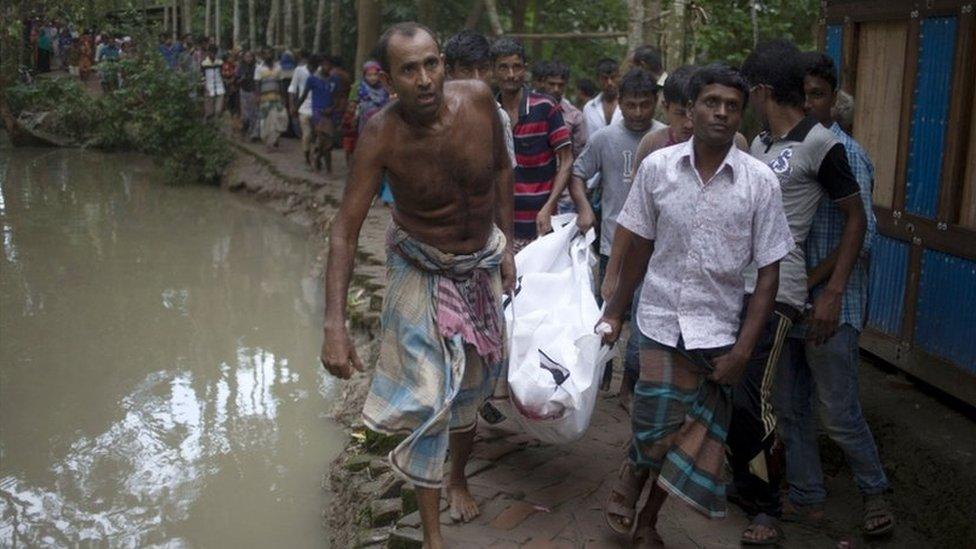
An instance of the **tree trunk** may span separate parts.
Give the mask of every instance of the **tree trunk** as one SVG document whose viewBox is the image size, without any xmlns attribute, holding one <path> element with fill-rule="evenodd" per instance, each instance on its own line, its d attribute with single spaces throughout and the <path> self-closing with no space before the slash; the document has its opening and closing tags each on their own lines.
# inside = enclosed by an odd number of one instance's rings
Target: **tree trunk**
<svg viewBox="0 0 976 549">
<path fill-rule="evenodd" d="M 318 0 L 316 12 L 315 31 L 313 38 L 313 51 L 317 53 L 321 52 L 321 38 L 323 30 L 325 14 L 325 6 L 326 0 Z"/>
<path fill-rule="evenodd" d="M 521 33 L 525 32 L 525 23 L 527 4 L 527 0 L 514 0 L 512 11 L 512 32 Z"/>
<path fill-rule="evenodd" d="M 240 48 L 240 0 L 233 0 L 233 17 L 232 40 L 232 48 Z"/>
<path fill-rule="evenodd" d="M 297 4 L 297 44 L 302 50 L 306 50 L 306 30 L 307 28 L 305 14 L 305 0 L 296 0 Z"/>
<path fill-rule="evenodd" d="M 275 37 L 276 24 L 278 19 L 278 0 L 271 0 L 270 10 L 266 27 L 265 40 L 265 45 L 269 47 L 273 46 L 275 43 L 274 39 Z"/>
<path fill-rule="evenodd" d="M 627 58 L 630 58 L 638 47 L 646 43 L 645 30 L 644 22 L 647 15 L 645 8 L 645 0 L 628 0 L 628 16 L 629 26 L 627 40 Z"/>
<path fill-rule="evenodd" d="M 193 0 L 184 0 L 183 19 L 182 17 L 183 25 L 183 34 L 192 34 Z"/>
<path fill-rule="evenodd" d="M 179 32 L 179 11 L 178 4 L 179 0 L 172 0 L 172 4 L 171 8 L 172 14 L 172 36 L 174 41 L 177 40 Z"/>
<path fill-rule="evenodd" d="M 170 10 L 168 6 L 164 5 L 163 8 L 163 26 L 164 32 L 169 30 L 169 18 Z"/>
<path fill-rule="evenodd" d="M 475 0 L 473 3 L 472 8 L 465 21 L 464 28 L 471 30 L 475 29 L 478 25 L 485 10 L 485 3 L 481 0 Z"/>
<path fill-rule="evenodd" d="M 209 38 L 211 36 L 212 22 L 212 0 L 205 0 L 205 17 L 204 32 L 204 36 Z"/>
<path fill-rule="evenodd" d="M 218 49 L 222 47 L 221 16 L 221 0 L 214 0 L 214 33 Z"/>
<path fill-rule="evenodd" d="M 341 0 L 331 0 L 330 27 L 330 55 L 337 56 L 341 53 L 342 29 L 341 20 Z"/>
<path fill-rule="evenodd" d="M 291 0 L 282 0 L 284 4 L 284 18 L 283 43 L 286 48 L 291 48 L 294 44 L 293 40 L 294 32 L 294 18 L 292 2 Z"/>
<path fill-rule="evenodd" d="M 528 7 L 533 15 L 532 20 L 532 32 L 535 32 L 539 23 L 538 2 L 535 0 L 528 0 Z M 542 47 L 545 41 L 541 40 L 537 40 L 530 44 L 530 51 L 529 55 L 531 59 L 541 59 L 542 55 Z"/>
<path fill-rule="evenodd" d="M 493 34 L 497 36 L 503 35 L 504 31 L 501 25 L 497 5 L 496 0 L 484 0 L 484 5 L 489 17 L 489 23 Z"/>
<path fill-rule="evenodd" d="M 685 38 L 685 20 L 686 4 L 687 0 L 673 0 L 671 12 L 668 17 L 666 35 L 663 45 L 666 47 L 665 59 L 666 61 L 665 66 L 672 70 L 684 64 L 683 53 Z"/>
<path fill-rule="evenodd" d="M 646 44 L 650 44 L 659 48 L 661 47 L 662 28 L 661 15 L 661 0 L 645 0 L 644 38 Z"/>
<path fill-rule="evenodd" d="M 757 9 L 757 4 L 758 0 L 750 0 L 750 14 L 752 30 L 753 44 L 753 48 L 758 44 L 759 36 L 758 16 Z"/>
<path fill-rule="evenodd" d="M 257 25 L 255 9 L 255 0 L 248 0 L 248 22 L 249 26 L 248 33 L 248 40 L 247 49 L 254 50 L 257 46 Z"/>
<path fill-rule="evenodd" d="M 357 68 L 362 66 L 368 59 L 379 37 L 380 25 L 380 0 L 357 0 L 357 45 L 355 63 L 353 66 Z"/>
</svg>

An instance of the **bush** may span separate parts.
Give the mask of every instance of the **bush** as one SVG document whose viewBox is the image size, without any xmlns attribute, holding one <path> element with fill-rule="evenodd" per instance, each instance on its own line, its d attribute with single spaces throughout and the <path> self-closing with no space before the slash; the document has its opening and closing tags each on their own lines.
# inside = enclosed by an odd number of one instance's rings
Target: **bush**
<svg viewBox="0 0 976 549">
<path fill-rule="evenodd" d="M 50 111 L 54 117 L 54 130 L 86 146 L 109 150 L 130 150 L 150 155 L 161 164 L 171 178 L 194 181 L 216 182 L 231 159 L 229 146 L 216 126 L 203 122 L 199 101 L 191 97 L 196 85 L 181 73 L 167 69 L 156 52 L 152 51 L 116 63 L 124 79 L 123 87 L 96 98 L 87 92 L 77 80 L 66 78 L 43 79 L 30 86 L 21 84 L 8 87 L 4 97 L 14 115 L 27 111 L 37 112 Z"/>
</svg>

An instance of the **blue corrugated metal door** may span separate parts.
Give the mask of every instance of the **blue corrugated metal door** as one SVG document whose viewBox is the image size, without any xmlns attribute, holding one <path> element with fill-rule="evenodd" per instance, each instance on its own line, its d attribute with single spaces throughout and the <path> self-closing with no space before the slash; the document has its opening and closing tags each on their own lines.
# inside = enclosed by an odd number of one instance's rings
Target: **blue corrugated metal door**
<svg viewBox="0 0 976 549">
<path fill-rule="evenodd" d="M 918 63 L 911 127 L 906 190 L 906 208 L 908 212 L 921 216 L 932 218 L 936 215 L 940 184 L 944 142 L 946 130 L 955 46 L 957 21 L 955 17 L 939 17 L 924 19 L 921 24 Z"/>
<path fill-rule="evenodd" d="M 870 282 L 869 286 L 868 325 L 884 333 L 895 336 L 900 334 L 908 263 L 909 246 L 904 242 L 878 234 L 871 249 Z"/>
<path fill-rule="evenodd" d="M 914 339 L 917 346 L 927 352 L 946 359 L 976 374 L 976 262 L 932 250 L 925 250 L 923 256 Z"/>
<path fill-rule="evenodd" d="M 842 63 L 843 31 L 843 26 L 839 24 L 827 25 L 826 35 L 825 52 L 834 62 L 836 70 L 838 81 L 840 83 Z"/>
</svg>

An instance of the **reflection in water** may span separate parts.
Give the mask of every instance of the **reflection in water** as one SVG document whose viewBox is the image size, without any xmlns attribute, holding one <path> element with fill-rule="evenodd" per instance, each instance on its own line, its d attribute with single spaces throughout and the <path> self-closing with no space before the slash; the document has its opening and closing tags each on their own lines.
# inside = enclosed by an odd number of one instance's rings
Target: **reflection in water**
<svg viewBox="0 0 976 549">
<path fill-rule="evenodd" d="M 303 236 L 274 216 L 208 188 L 162 185 L 150 164 L 140 157 L 72 151 L 19 151 L 0 151 L 0 226 L 3 252 L 0 261 L 0 545 L 71 545 L 91 539 L 121 547 L 154 544 L 169 546 L 324 546 L 321 512 L 327 501 L 319 482 L 340 442 L 339 430 L 325 416 L 333 384 L 316 365 L 321 289 Z"/>
</svg>

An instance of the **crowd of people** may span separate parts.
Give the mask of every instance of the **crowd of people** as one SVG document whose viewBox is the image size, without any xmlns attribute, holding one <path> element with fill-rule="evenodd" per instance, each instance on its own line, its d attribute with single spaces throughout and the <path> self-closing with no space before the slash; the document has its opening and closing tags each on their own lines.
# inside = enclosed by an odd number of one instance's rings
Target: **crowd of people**
<svg viewBox="0 0 976 549">
<path fill-rule="evenodd" d="M 96 68 L 102 90 L 108 91 L 121 87 L 123 77 L 115 63 L 128 54 L 134 44 L 131 37 L 81 28 L 53 20 L 43 20 L 35 18 L 24 21 L 24 33 L 23 40 L 24 46 L 29 52 L 29 69 L 32 76 L 55 71 L 64 70 L 84 81 L 89 79 L 93 69 Z"/>
<path fill-rule="evenodd" d="M 188 35 L 179 41 L 164 33 L 160 36 L 159 51 L 169 69 L 187 73 L 199 86 L 203 101 L 203 116 L 207 119 L 217 119 L 227 111 L 243 139 L 263 142 L 269 152 L 277 149 L 282 135 L 299 138 L 306 163 L 311 170 L 332 172 L 332 150 L 342 149 L 350 161 L 360 131 L 368 120 L 390 101 L 391 94 L 380 81 L 380 66 L 375 60 L 365 63 L 357 80 L 353 81 L 341 57 L 299 50 L 266 48 L 255 50 L 221 50 L 207 38 L 194 39 Z M 387 190 L 382 196 L 393 201 Z"/>
<path fill-rule="evenodd" d="M 444 486 L 453 518 L 468 521 L 479 513 L 464 473 L 478 423 L 498 416 L 485 402 L 505 384 L 502 295 L 515 289 L 514 253 L 551 229 L 553 213 L 576 212 L 580 230 L 594 227 L 599 236 L 599 290 L 606 343 L 615 343 L 629 318 L 631 326 L 619 396 L 632 418 L 632 441 L 603 509 L 608 526 L 640 547 L 664 546 L 655 526 L 662 504 L 670 495 L 710 518 L 725 517 L 727 500 L 739 505 L 751 519 L 740 540 L 746 545 L 774 545 L 784 540 L 779 520 L 821 523 L 827 496 L 817 446 L 817 408 L 825 431 L 843 450 L 864 500 L 863 530 L 869 537 L 889 533 L 896 521 L 886 495 L 889 485 L 858 397 L 858 336 L 864 325 L 868 255 L 876 226 L 870 200 L 874 170 L 866 152 L 849 136 L 852 102 L 839 88 L 832 59 L 780 39 L 759 44 L 739 68 L 718 62 L 701 66 L 663 67 L 657 49 L 639 47 L 624 64 L 605 58 L 594 63 L 595 82 L 577 79 L 581 105 L 567 100 L 570 70 L 558 59 L 530 64 L 521 42 L 511 37 L 488 38 L 465 30 L 441 42 L 423 25 L 401 22 L 382 34 L 375 55 L 378 79 L 398 99 L 361 126 L 344 200 L 330 234 L 322 365 L 342 379 L 363 368 L 346 328 L 346 300 L 359 231 L 374 197 L 387 182 L 397 202 L 388 239 L 388 284 L 382 319 L 381 350 L 363 412 L 367 427 L 385 433 L 409 435 L 389 454 L 393 469 L 416 484 L 426 546 L 440 547 L 439 497 Z M 739 131 L 748 107 L 764 129 L 749 143 Z"/>
</svg>

